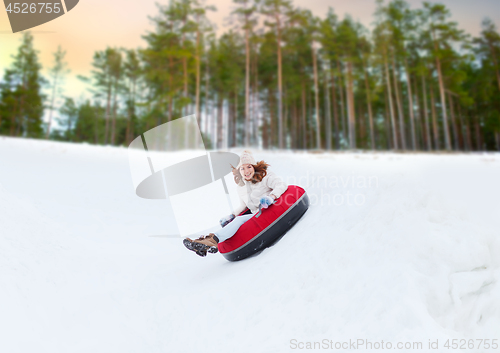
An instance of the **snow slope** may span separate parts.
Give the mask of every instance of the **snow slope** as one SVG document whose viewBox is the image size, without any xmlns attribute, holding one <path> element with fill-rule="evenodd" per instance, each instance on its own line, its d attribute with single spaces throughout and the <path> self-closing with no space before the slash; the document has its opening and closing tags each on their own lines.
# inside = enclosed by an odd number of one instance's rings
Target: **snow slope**
<svg viewBox="0 0 500 353">
<path fill-rule="evenodd" d="M 171 209 L 165 201 L 142 200 L 134 195 L 128 164 L 127 149 L 0 137 L 0 352 L 107 352 L 279 352 L 300 351 L 309 342 L 345 343 L 354 340 L 391 343 L 395 352 L 397 343 L 422 342 L 423 351 L 428 351 L 428 342 L 439 340 L 438 351 L 451 352 L 443 346 L 447 339 L 500 339 L 500 186 L 500 154 L 442 154 L 342 153 L 320 154 L 254 151 L 256 159 L 265 159 L 285 181 L 306 187 L 312 206 L 296 226 L 273 247 L 250 259 L 230 264 L 219 254 L 201 258 L 184 248 L 180 239 L 150 236 L 175 233 Z M 479 341 L 473 341 L 472 352 L 492 352 L 476 346 Z"/>
</svg>

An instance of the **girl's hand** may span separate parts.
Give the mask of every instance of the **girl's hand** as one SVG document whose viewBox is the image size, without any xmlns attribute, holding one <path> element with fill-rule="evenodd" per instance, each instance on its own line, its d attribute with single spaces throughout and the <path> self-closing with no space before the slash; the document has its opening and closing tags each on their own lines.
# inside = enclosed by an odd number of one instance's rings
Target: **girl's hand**
<svg viewBox="0 0 500 353">
<path fill-rule="evenodd" d="M 234 168 L 231 164 L 232 170 L 232 171 L 235 183 L 238 185 L 242 186 L 245 184 L 242 182 L 242 178 L 240 173 L 238 169 Z"/>
<path fill-rule="evenodd" d="M 261 207 L 263 208 L 267 208 L 272 204 L 273 204 L 275 200 L 274 201 L 273 197 L 267 196 L 263 196 L 260 200 Z"/>
<path fill-rule="evenodd" d="M 232 214 L 229 215 L 224 217 L 219 220 L 221 227 L 225 227 L 228 224 L 233 220 L 234 220 L 235 216 Z"/>
</svg>

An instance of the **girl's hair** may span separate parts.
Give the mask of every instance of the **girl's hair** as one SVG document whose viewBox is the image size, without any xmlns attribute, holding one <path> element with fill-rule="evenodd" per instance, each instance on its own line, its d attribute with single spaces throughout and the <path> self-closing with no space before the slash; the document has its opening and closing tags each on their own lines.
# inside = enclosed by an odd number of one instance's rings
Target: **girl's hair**
<svg viewBox="0 0 500 353">
<path fill-rule="evenodd" d="M 267 175 L 267 167 L 270 166 L 270 165 L 263 161 L 260 161 L 256 163 L 258 164 L 251 164 L 254 168 L 254 174 L 251 180 L 250 181 L 254 184 L 261 182 L 263 178 Z M 231 166 L 233 170 L 234 180 L 238 185 L 242 186 L 244 185 L 242 176 L 238 169 L 234 168 L 231 164 Z"/>
<path fill-rule="evenodd" d="M 267 166 L 271 166 L 265 162 L 263 160 L 258 162 L 256 163 L 258 164 L 253 165 L 255 172 L 251 180 L 252 183 L 255 184 L 262 181 L 262 180 L 267 174 Z"/>
</svg>

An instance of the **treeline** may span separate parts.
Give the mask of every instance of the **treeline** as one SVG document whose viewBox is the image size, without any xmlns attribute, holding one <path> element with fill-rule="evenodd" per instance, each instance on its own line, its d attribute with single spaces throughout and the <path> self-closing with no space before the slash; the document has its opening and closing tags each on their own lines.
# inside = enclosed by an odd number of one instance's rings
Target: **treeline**
<svg viewBox="0 0 500 353">
<path fill-rule="evenodd" d="M 26 33 L 11 68 L 6 70 L 1 84 L 0 133 L 4 135 L 38 137 L 103 144 L 126 145 L 136 136 L 158 125 L 189 114 L 197 114 L 207 148 L 255 145 L 270 148 L 310 149 L 435 150 L 500 150 L 500 36 L 494 23 L 486 18 L 479 37 L 474 38 L 460 29 L 444 5 L 424 2 L 422 8 L 412 9 L 405 0 L 378 1 L 371 31 L 348 16 L 340 20 L 331 8 L 324 18 L 318 18 L 308 10 L 295 7 L 289 0 L 233 0 L 236 6 L 231 16 L 233 27 L 218 38 L 205 13 L 216 9 L 194 0 L 172 0 L 168 6 L 159 6 L 158 15 L 153 18 L 155 30 L 142 36 L 147 45 L 145 49 L 108 48 L 94 54 L 91 74 L 80 78 L 88 83 L 93 98 L 80 103 L 65 97 L 63 105 L 56 105 L 61 79 L 66 73 L 63 50 L 58 49 L 48 80 L 41 77 L 31 35 Z M 57 130 L 41 120 L 45 109 L 58 120 Z M 50 84 L 51 94 L 46 97 L 41 94 L 41 87 Z"/>
</svg>

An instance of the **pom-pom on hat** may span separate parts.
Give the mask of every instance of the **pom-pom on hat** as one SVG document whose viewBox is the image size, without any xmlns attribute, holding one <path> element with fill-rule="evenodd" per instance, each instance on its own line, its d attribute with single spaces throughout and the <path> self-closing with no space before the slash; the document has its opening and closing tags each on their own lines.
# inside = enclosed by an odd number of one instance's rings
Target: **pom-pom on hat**
<svg viewBox="0 0 500 353">
<path fill-rule="evenodd" d="M 256 163 L 255 159 L 252 154 L 249 150 L 244 150 L 241 155 L 240 157 L 240 161 L 237 167 L 235 168 L 239 170 L 240 167 L 245 164 L 250 164 L 255 165 Z"/>
</svg>

